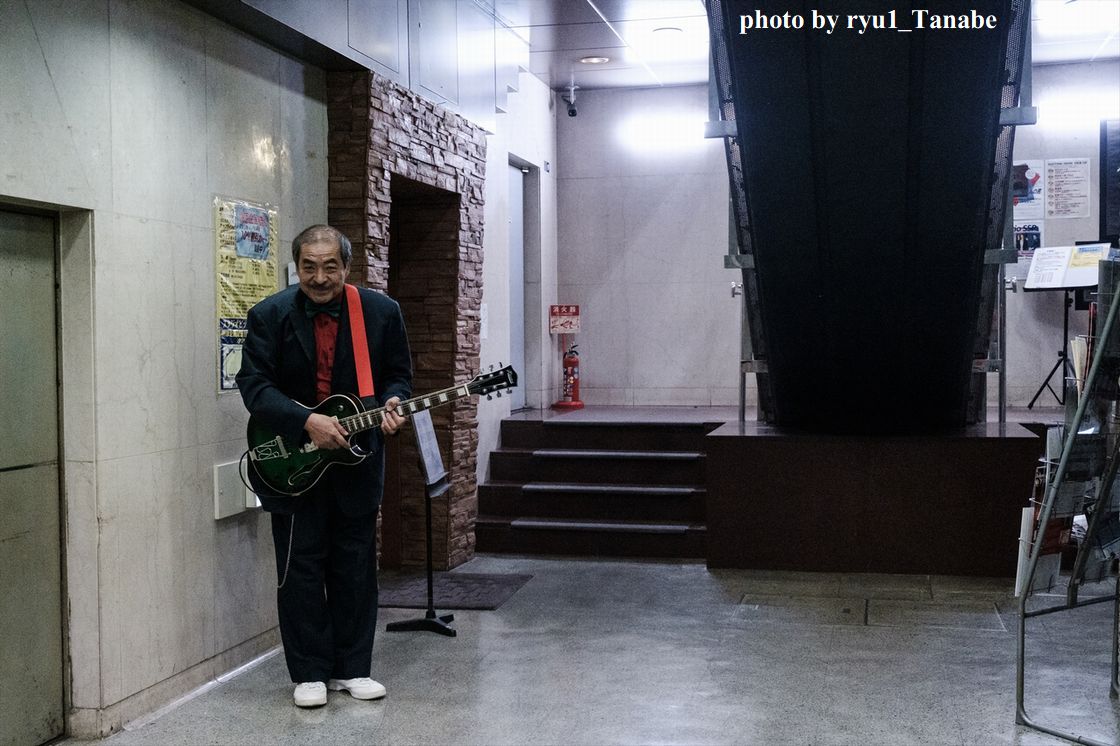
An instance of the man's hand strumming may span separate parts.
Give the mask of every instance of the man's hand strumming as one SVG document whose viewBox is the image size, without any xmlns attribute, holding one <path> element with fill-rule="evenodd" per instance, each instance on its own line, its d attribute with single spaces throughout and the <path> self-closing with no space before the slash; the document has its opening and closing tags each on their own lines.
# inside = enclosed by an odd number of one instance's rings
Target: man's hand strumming
<svg viewBox="0 0 1120 746">
<path fill-rule="evenodd" d="M 326 449 L 349 448 L 346 431 L 336 418 L 317 413 L 312 413 L 305 423 L 304 428 L 308 433 L 313 443 L 320 449 Z"/>
</svg>

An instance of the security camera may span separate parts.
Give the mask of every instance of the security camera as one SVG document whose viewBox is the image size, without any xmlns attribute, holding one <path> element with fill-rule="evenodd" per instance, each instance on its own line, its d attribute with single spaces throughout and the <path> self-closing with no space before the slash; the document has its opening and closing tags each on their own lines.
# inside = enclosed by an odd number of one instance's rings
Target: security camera
<svg viewBox="0 0 1120 746">
<path fill-rule="evenodd" d="M 578 113 L 576 106 L 576 90 L 580 87 L 575 84 L 574 75 L 573 75 L 569 86 L 567 95 L 562 95 L 561 98 L 568 104 L 567 112 L 569 117 L 576 117 Z"/>
</svg>

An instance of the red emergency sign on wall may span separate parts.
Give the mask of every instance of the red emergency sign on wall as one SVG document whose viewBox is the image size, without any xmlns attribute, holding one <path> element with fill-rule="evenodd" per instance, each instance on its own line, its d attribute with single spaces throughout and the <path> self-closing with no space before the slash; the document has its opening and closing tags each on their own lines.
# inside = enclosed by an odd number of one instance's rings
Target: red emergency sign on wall
<svg viewBox="0 0 1120 746">
<path fill-rule="evenodd" d="M 580 332 L 580 305 L 551 305 L 549 315 L 549 326 L 550 334 L 571 334 Z"/>
</svg>

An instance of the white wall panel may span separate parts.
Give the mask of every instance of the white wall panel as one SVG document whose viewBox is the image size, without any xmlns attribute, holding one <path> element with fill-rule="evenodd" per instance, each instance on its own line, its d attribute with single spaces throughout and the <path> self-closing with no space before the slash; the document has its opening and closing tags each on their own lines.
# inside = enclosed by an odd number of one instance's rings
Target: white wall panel
<svg viewBox="0 0 1120 746">
<path fill-rule="evenodd" d="M 409 0 L 410 34 L 410 79 L 414 90 L 437 102 L 447 102 L 455 106 L 459 101 L 459 81 L 458 77 L 459 55 L 457 39 L 458 33 L 458 0 Z"/>
<path fill-rule="evenodd" d="M 408 35 L 407 30 L 407 0 L 347 0 L 347 17 L 348 43 L 351 48 L 369 57 L 397 74 L 407 74 Z"/>
<path fill-rule="evenodd" d="M 459 54 L 458 65 L 459 94 L 458 99 L 460 111 L 464 116 L 488 131 L 493 131 L 495 126 L 496 100 L 496 51 L 495 21 L 492 15 L 481 8 L 472 0 L 458 0 L 458 23 L 457 38 Z"/>
</svg>

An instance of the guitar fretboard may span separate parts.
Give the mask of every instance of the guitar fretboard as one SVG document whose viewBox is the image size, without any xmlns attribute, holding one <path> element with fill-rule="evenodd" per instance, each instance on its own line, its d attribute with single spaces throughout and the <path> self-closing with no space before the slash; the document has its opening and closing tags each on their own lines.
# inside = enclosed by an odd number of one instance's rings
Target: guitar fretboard
<svg viewBox="0 0 1120 746">
<path fill-rule="evenodd" d="M 397 413 L 406 417 L 422 411 L 443 405 L 471 395 L 468 384 L 452 387 L 400 402 L 396 408 Z M 365 411 L 339 420 L 340 424 L 350 433 L 360 432 L 380 426 L 385 416 L 386 408 L 381 408 Z"/>
</svg>

